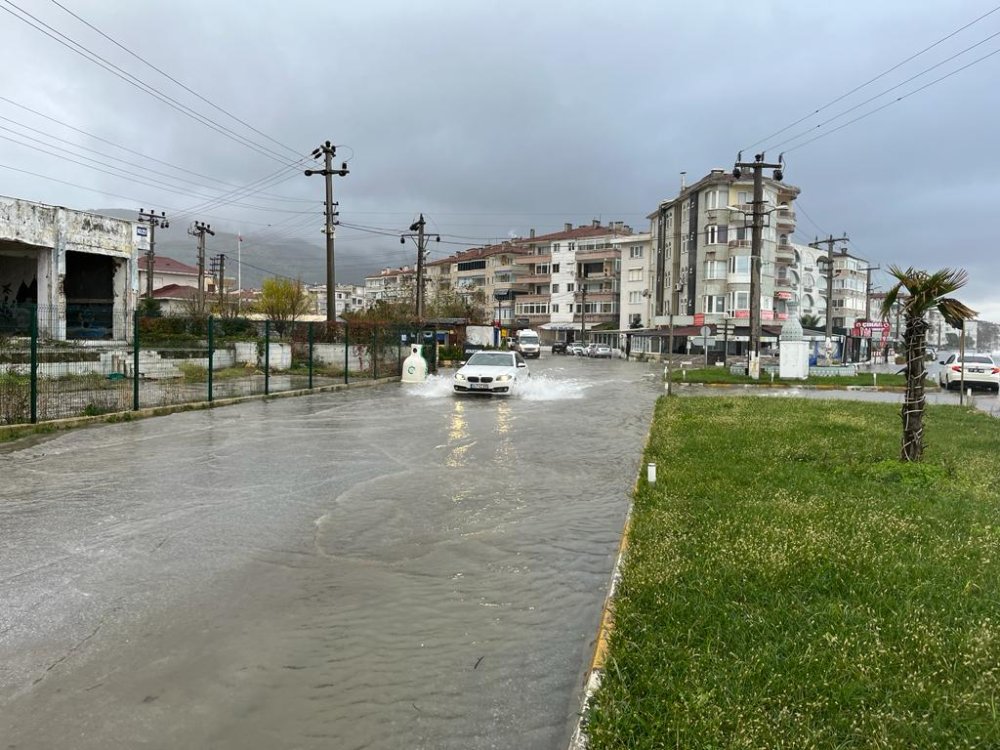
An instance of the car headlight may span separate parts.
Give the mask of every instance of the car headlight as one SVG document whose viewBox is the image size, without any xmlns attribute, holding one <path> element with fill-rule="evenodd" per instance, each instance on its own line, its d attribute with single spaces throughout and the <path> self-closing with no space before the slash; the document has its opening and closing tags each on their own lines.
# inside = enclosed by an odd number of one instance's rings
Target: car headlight
<svg viewBox="0 0 1000 750">
<path fill-rule="evenodd" d="M 459 372 L 454 375 L 455 380 L 462 381 L 466 381 L 467 379 L 465 375 Z"/>
<path fill-rule="evenodd" d="M 504 374 L 496 377 L 495 380 L 497 382 L 507 382 L 512 380 L 512 375 L 508 374 Z"/>
</svg>

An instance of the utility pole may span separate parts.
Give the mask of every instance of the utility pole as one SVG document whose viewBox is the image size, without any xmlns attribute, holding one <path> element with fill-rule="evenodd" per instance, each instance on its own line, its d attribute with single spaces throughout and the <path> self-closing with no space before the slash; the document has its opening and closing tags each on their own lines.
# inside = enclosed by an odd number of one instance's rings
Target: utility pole
<svg viewBox="0 0 1000 750">
<path fill-rule="evenodd" d="M 840 238 L 834 238 L 831 234 L 827 239 L 823 240 L 816 239 L 813 243 L 809 243 L 809 246 L 819 250 L 820 245 L 827 244 L 826 270 L 827 282 L 826 323 L 825 335 L 828 342 L 832 342 L 833 304 L 833 275 L 834 271 L 833 248 L 835 243 L 842 242 L 850 242 L 846 232 Z"/>
<path fill-rule="evenodd" d="M 158 226 L 165 229 L 169 227 L 169 223 L 165 217 L 165 213 L 161 211 L 158 217 L 154 211 L 146 212 L 140 207 L 138 222 L 149 224 L 149 248 L 146 253 L 146 287 L 145 296 L 152 299 L 153 289 L 153 275 L 155 263 L 155 231 Z"/>
<path fill-rule="evenodd" d="M 871 294 L 872 290 L 871 285 L 871 273 L 876 270 L 880 270 L 880 266 L 862 268 L 862 270 L 866 272 L 866 283 L 865 292 L 866 296 L 865 303 L 865 317 L 866 321 L 871 321 Z"/>
<path fill-rule="evenodd" d="M 198 309 L 199 313 L 204 312 L 205 286 L 205 234 L 214 236 L 215 232 L 211 229 L 211 225 L 196 220 L 188 231 L 189 235 L 198 236 L 198 290 L 197 295 Z"/>
<path fill-rule="evenodd" d="M 320 170 L 304 170 L 305 176 L 320 175 L 325 176 L 325 213 L 326 219 L 324 232 L 326 236 L 327 321 L 332 322 L 336 320 L 336 283 L 334 245 L 336 218 L 332 179 L 333 175 L 346 176 L 349 172 L 346 162 L 342 162 L 341 169 L 334 170 L 332 164 L 332 160 L 336 153 L 336 148 L 328 139 L 324 144 L 314 150 L 311 155 L 317 159 L 322 156 L 324 160 L 324 168 Z"/>
<path fill-rule="evenodd" d="M 242 265 L 241 261 L 242 237 L 238 232 L 237 237 L 237 311 L 241 310 L 242 290 L 242 282 L 241 271 Z"/>
<path fill-rule="evenodd" d="M 752 236 L 750 266 L 749 354 L 748 373 L 752 379 L 759 379 L 760 366 L 759 362 L 761 331 L 761 269 L 763 261 L 762 250 L 763 217 L 771 212 L 765 210 L 763 192 L 763 169 L 773 169 L 773 179 L 780 182 L 783 178 L 784 161 L 781 154 L 777 164 L 765 163 L 765 153 L 756 154 L 752 162 L 741 162 L 743 152 L 739 152 L 732 174 L 737 179 L 741 178 L 743 169 L 753 169 Z"/>
<path fill-rule="evenodd" d="M 579 285 L 579 294 L 581 301 L 581 341 L 586 344 L 586 302 L 587 292 L 586 285 L 582 280 Z"/>
<path fill-rule="evenodd" d="M 425 218 L 421 212 L 418 220 L 411 224 L 409 233 L 405 233 L 400 236 L 400 243 L 405 244 L 407 238 L 415 239 L 417 247 L 416 278 L 416 291 L 415 310 L 418 321 L 423 322 L 425 306 L 424 273 L 424 266 L 426 258 L 426 249 L 429 236 L 425 234 Z M 440 235 L 433 235 L 436 241 L 440 243 Z"/>
<path fill-rule="evenodd" d="M 218 294 L 220 309 L 224 306 L 225 300 L 224 284 L 225 282 L 225 266 L 226 254 L 220 254 L 212 257 L 211 262 L 211 271 L 216 284 L 216 289 Z"/>
</svg>

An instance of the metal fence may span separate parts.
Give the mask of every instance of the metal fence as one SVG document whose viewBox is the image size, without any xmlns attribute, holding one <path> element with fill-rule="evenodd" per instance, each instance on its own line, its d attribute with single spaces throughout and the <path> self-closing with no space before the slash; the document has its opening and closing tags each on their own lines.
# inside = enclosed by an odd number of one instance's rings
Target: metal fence
<svg viewBox="0 0 1000 750">
<path fill-rule="evenodd" d="M 309 323 L 227 317 L 141 317 L 135 314 L 105 316 L 92 324 L 65 326 L 65 339 L 52 338 L 57 311 L 28 305 L 0 314 L 0 424 L 17 424 L 263 394 L 398 376 L 410 342 L 437 339 L 409 325 Z M 431 362 L 435 347 L 428 347 Z"/>
</svg>

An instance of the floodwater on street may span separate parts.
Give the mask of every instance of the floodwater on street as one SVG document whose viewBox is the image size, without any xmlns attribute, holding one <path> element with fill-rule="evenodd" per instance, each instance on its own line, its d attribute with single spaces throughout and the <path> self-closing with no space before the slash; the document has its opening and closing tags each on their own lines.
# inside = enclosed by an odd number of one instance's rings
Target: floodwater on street
<svg viewBox="0 0 1000 750">
<path fill-rule="evenodd" d="M 584 675 L 656 397 L 663 392 L 655 366 L 543 355 L 525 392 L 511 398 L 454 397 L 445 373 L 422 384 L 388 386 L 273 400 L 72 431 L 0 454 L 0 736 L 3 748 L 261 748 L 565 748 L 577 717 Z"/>
</svg>

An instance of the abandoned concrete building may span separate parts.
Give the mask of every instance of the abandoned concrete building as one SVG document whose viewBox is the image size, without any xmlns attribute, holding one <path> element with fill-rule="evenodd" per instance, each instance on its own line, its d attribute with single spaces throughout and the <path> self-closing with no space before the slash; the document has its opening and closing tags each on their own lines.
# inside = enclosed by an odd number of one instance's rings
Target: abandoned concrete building
<svg viewBox="0 0 1000 750">
<path fill-rule="evenodd" d="M 128 314 L 135 309 L 138 286 L 137 256 L 145 248 L 144 227 L 135 222 L 12 198 L 0 197 L 0 328 L 25 334 L 30 330 L 31 312 L 37 305 L 39 336 L 53 339 L 126 339 Z"/>
</svg>

